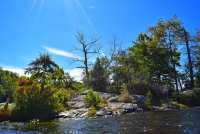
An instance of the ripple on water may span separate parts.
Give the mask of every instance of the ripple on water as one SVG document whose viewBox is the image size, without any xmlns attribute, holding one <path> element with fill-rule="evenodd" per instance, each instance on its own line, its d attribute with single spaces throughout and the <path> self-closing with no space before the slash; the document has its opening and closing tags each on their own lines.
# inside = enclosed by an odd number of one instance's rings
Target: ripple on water
<svg viewBox="0 0 200 134">
<path fill-rule="evenodd" d="M 10 123 L 8 122 L 0 124 L 0 134 L 144 134 L 142 133 L 149 134 L 200 134 L 200 109 L 191 109 L 184 111 L 162 112 L 151 112 L 145 113 L 131 114 L 114 117 L 101 118 L 91 119 L 76 120 L 68 119 L 60 119 L 52 121 L 46 122 L 40 122 L 36 124 L 22 123 Z"/>
</svg>

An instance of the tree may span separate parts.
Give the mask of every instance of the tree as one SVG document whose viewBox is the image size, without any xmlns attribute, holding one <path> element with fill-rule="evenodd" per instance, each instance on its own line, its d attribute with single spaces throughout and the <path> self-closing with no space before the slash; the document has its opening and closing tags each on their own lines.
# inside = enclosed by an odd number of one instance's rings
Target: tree
<svg viewBox="0 0 200 134">
<path fill-rule="evenodd" d="M 194 61 L 195 75 L 195 84 L 196 82 L 195 86 L 200 88 L 200 31 L 199 29 L 196 33 L 195 38 L 194 37 L 195 43 L 194 49 L 195 53 L 194 51 L 194 58 L 195 56 Z"/>
<path fill-rule="evenodd" d="M 72 89 L 73 87 L 73 82 L 74 82 L 73 80 L 68 73 L 65 73 L 63 69 L 59 68 L 55 69 L 53 73 L 49 74 L 50 75 L 51 75 L 52 80 L 54 84 L 57 88 Z"/>
<path fill-rule="evenodd" d="M 90 72 L 90 84 L 94 90 L 104 92 L 108 91 L 107 88 L 108 90 L 109 80 L 109 75 L 108 66 L 109 62 L 107 58 L 105 57 L 98 58 L 100 57 L 98 57 L 95 62 L 93 67 Z"/>
<path fill-rule="evenodd" d="M 169 90 L 175 88 L 178 93 L 178 89 L 179 73 L 177 67 L 180 66 L 180 53 L 178 50 L 178 46 L 181 40 L 181 32 L 182 28 L 180 22 L 175 18 L 165 21 L 161 20 L 154 26 L 149 28 L 147 32 L 140 34 L 137 39 L 133 43 L 132 47 L 129 48 L 127 55 L 122 58 L 121 63 L 118 68 L 122 69 L 126 75 L 126 77 L 122 77 L 127 79 L 126 83 L 132 83 L 127 85 L 133 85 L 127 88 L 136 88 L 137 83 L 143 83 L 142 85 L 148 82 L 151 87 L 167 86 Z M 143 85 L 139 88 L 144 87 Z"/>
<path fill-rule="evenodd" d="M 78 32 L 76 36 L 76 38 L 81 47 L 82 48 L 78 48 L 78 50 L 82 53 L 83 57 L 83 59 L 77 59 L 75 60 L 81 63 L 81 66 L 77 67 L 80 68 L 84 69 L 85 77 L 85 82 L 86 86 L 89 86 L 89 65 L 90 67 L 89 59 L 91 54 L 95 54 L 99 53 L 99 49 L 94 50 L 95 44 L 96 46 L 99 40 L 96 38 L 89 40 L 86 39 L 84 34 L 79 32 Z"/>
<path fill-rule="evenodd" d="M 60 112 L 64 110 L 65 106 L 65 104 L 69 98 L 68 90 L 64 90 L 69 88 L 71 88 L 70 87 L 72 83 L 71 79 L 68 74 L 64 73 L 64 70 L 60 68 L 59 67 L 50 57 L 48 54 L 44 54 L 29 64 L 29 66 L 26 70 L 27 73 L 31 75 L 30 78 L 24 78 L 22 77 L 19 81 L 19 87 L 16 91 L 15 96 L 15 100 L 16 106 L 14 112 L 14 117 L 18 120 L 27 120 L 36 118 L 43 119 L 47 119 L 53 117 L 59 113 Z"/>
<path fill-rule="evenodd" d="M 155 27 L 150 28 L 150 32 L 154 34 L 153 38 L 154 38 L 155 41 L 158 41 L 158 45 L 163 45 L 166 50 L 167 48 L 168 54 L 170 57 L 170 63 L 167 65 L 170 65 L 173 69 L 171 75 L 171 76 L 174 80 L 175 86 L 176 91 L 179 92 L 178 85 L 178 74 L 177 67 L 180 66 L 180 62 L 179 64 L 180 58 L 180 53 L 177 49 L 179 44 L 181 40 L 181 35 L 182 29 L 180 21 L 175 17 L 173 17 L 173 18 L 167 21 L 159 21 Z"/>
<path fill-rule="evenodd" d="M 187 47 L 188 60 L 188 64 L 190 73 L 191 87 L 192 89 L 194 86 L 194 80 L 193 69 L 193 65 L 191 55 L 189 44 L 189 36 L 187 32 L 186 31 L 185 29 L 184 31 L 185 39 L 186 49 Z"/>
<path fill-rule="evenodd" d="M 26 74 L 31 74 L 31 77 L 39 79 L 41 79 L 43 76 L 44 78 L 47 73 L 53 73 L 57 68 L 58 70 L 58 65 L 53 61 L 48 53 L 44 54 L 40 54 L 40 56 L 30 63 L 28 68 L 26 68 Z"/>
<path fill-rule="evenodd" d="M 183 26 L 181 30 L 180 28 L 180 37 L 182 38 L 181 41 L 182 39 L 181 43 L 182 41 L 185 45 L 187 56 L 187 60 L 188 58 L 186 65 L 187 68 L 189 72 L 189 76 L 190 80 L 189 86 L 188 88 L 192 89 L 194 86 L 194 74 L 193 69 L 194 71 L 193 66 L 193 64 L 191 51 L 192 51 L 191 45 L 192 43 L 192 39 L 190 35 Z"/>
<path fill-rule="evenodd" d="M 146 34 L 144 33 L 139 35 L 137 39 L 134 43 L 132 47 L 129 48 L 129 58 L 132 60 L 129 60 L 133 69 L 133 73 L 128 73 L 133 75 L 135 75 L 134 76 L 133 80 L 135 84 L 134 85 L 135 89 L 139 89 L 141 90 L 143 89 L 142 93 L 148 93 L 144 87 L 146 87 L 147 88 L 151 86 L 151 88 L 147 89 L 148 90 L 155 86 L 159 87 L 160 86 L 166 85 L 169 87 L 173 86 L 173 85 L 171 81 L 171 74 L 170 74 L 173 69 L 170 65 L 170 58 L 169 53 L 170 53 L 169 49 L 166 48 L 164 44 L 162 44 L 160 40 L 160 36 L 156 35 L 153 31 L 150 35 L 150 33 Z"/>
</svg>

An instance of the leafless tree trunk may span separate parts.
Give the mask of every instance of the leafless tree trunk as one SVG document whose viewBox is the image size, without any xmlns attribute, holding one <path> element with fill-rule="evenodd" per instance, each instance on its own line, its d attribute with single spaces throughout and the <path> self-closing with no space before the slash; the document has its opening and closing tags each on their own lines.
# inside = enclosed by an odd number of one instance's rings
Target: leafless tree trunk
<svg viewBox="0 0 200 134">
<path fill-rule="evenodd" d="M 83 33 L 78 32 L 76 35 L 76 38 L 81 47 L 76 50 L 80 51 L 82 53 L 83 57 L 82 59 L 77 59 L 75 60 L 81 63 L 81 66 L 80 66 L 76 68 L 80 68 L 84 69 L 85 76 L 86 80 L 85 82 L 86 86 L 89 86 L 89 58 L 90 54 L 95 54 L 99 53 L 99 49 L 94 49 L 95 45 L 97 45 L 97 41 L 98 43 L 99 39 L 95 38 L 91 40 L 88 41 L 85 37 Z"/>
</svg>

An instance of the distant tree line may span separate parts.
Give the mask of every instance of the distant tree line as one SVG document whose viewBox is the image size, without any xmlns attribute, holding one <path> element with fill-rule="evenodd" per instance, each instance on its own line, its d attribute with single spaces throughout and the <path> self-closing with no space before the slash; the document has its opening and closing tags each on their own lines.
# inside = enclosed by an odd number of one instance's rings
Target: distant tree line
<svg viewBox="0 0 200 134">
<path fill-rule="evenodd" d="M 133 42 L 131 46 L 126 50 L 118 49 L 113 52 L 111 56 L 101 56 L 97 58 L 95 63 L 90 69 L 89 74 L 89 78 L 90 84 L 92 88 L 98 91 L 116 92 L 120 92 L 122 85 L 126 85 L 128 90 L 133 93 L 143 93 L 151 89 L 160 92 L 165 89 L 172 92 L 175 91 L 178 93 L 182 91 L 200 87 L 200 65 L 200 31 L 197 31 L 194 35 L 190 34 L 177 18 L 173 17 L 172 19 L 166 20 L 159 20 L 156 25 L 151 27 L 145 32 L 139 34 L 137 38 Z M 113 46 L 116 44 L 116 40 L 114 41 Z"/>
</svg>

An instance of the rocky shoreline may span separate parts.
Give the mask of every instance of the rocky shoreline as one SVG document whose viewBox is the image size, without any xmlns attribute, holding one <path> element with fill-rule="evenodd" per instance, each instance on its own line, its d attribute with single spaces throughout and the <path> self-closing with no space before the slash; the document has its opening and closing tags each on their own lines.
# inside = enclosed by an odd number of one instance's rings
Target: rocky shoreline
<svg viewBox="0 0 200 134">
<path fill-rule="evenodd" d="M 96 116 L 93 117 L 115 116 L 130 113 L 135 113 L 149 111 L 146 109 L 144 109 L 144 105 L 145 97 L 141 95 L 133 95 L 132 98 L 133 98 L 132 103 L 118 102 L 119 95 L 107 93 L 100 93 L 99 91 L 99 95 L 100 95 L 102 99 L 106 100 L 107 104 L 108 105 L 104 107 L 97 110 L 96 112 Z M 63 112 L 58 115 L 57 118 L 75 118 L 73 119 L 80 118 L 89 118 L 88 113 L 88 109 L 84 103 L 83 99 L 85 95 L 85 93 L 84 93 L 80 95 L 79 95 L 67 103 L 69 104 L 70 110 L 66 111 Z M 162 106 L 152 106 L 152 109 L 150 110 L 157 111 L 162 111 L 175 110 L 180 109 L 180 108 L 177 102 L 171 102 L 167 104 L 162 104 Z"/>
</svg>

